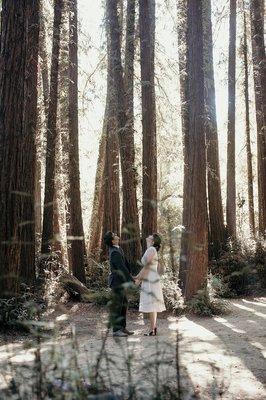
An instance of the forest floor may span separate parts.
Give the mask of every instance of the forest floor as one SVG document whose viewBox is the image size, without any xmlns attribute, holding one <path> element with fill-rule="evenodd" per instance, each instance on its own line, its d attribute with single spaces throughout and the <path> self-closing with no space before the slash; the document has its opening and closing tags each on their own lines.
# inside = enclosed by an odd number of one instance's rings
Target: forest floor
<svg viewBox="0 0 266 400">
<path fill-rule="evenodd" d="M 129 311 L 128 318 L 128 328 L 136 331 L 132 337 L 115 339 L 110 335 L 105 334 L 108 315 L 106 307 L 101 307 L 89 304 L 73 303 L 58 306 L 47 316 L 47 320 L 56 324 L 56 335 L 43 341 L 41 355 L 44 365 L 49 365 L 52 356 L 54 364 L 55 351 L 61 354 L 57 361 L 57 365 L 61 361 L 65 368 L 72 369 L 73 349 L 78 358 L 74 360 L 86 376 L 88 365 L 99 365 L 99 378 L 108 383 L 118 392 L 130 384 L 136 387 L 140 397 L 151 398 L 151 394 L 163 383 L 166 391 L 175 387 L 177 374 L 176 362 L 177 332 L 179 333 L 178 348 L 181 382 L 182 400 L 199 399 L 262 400 L 266 398 L 266 297 L 230 300 L 231 313 L 225 316 L 208 318 L 202 318 L 189 315 L 178 317 L 167 314 L 162 315 L 158 322 L 159 335 L 155 337 L 144 337 L 143 334 L 148 328 L 139 312 Z M 30 336 L 9 336 L 4 338 L 0 336 L 0 392 L 10 379 L 11 375 L 34 363 L 36 346 Z M 73 345 L 73 334 L 75 330 L 76 345 Z"/>
</svg>

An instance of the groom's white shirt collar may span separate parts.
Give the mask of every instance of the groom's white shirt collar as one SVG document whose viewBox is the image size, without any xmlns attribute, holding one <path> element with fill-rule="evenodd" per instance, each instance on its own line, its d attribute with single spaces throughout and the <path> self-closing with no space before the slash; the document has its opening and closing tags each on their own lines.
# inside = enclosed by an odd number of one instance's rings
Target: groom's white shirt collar
<svg viewBox="0 0 266 400">
<path fill-rule="evenodd" d="M 119 248 L 119 245 L 114 245 L 114 247 Z"/>
</svg>

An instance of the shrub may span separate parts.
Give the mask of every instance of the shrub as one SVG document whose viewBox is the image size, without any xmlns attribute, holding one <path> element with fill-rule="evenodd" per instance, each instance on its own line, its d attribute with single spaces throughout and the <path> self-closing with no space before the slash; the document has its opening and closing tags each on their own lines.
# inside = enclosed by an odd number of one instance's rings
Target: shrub
<svg viewBox="0 0 266 400">
<path fill-rule="evenodd" d="M 89 259 L 88 263 L 87 274 L 86 279 L 87 277 L 87 286 L 93 289 L 98 289 L 105 288 L 107 287 L 109 271 L 109 263 L 108 261 L 101 263 L 99 263 L 92 259 Z"/>
<path fill-rule="evenodd" d="M 165 274 L 165 275 L 162 280 L 163 293 L 164 297 L 165 304 L 168 311 L 172 311 L 179 314 L 180 313 L 184 310 L 184 302 L 181 291 L 180 287 L 178 285 L 177 281 L 173 279 L 173 277 L 169 274 Z"/>
<path fill-rule="evenodd" d="M 225 253 L 219 260 L 212 264 L 211 270 L 213 274 L 219 277 L 223 281 L 224 285 L 224 292 L 221 294 L 225 297 L 232 297 L 249 294 L 250 288 L 254 284 L 256 280 L 255 275 L 255 270 L 252 264 L 252 260 L 245 254 L 239 250 Z"/>
<path fill-rule="evenodd" d="M 95 289 L 93 296 L 93 303 L 97 304 L 98 305 L 107 305 L 108 303 L 111 299 L 111 290 L 108 288 L 103 288 L 97 291 Z"/>
<path fill-rule="evenodd" d="M 218 298 L 213 297 L 210 293 L 210 289 L 208 287 L 204 289 L 197 292 L 197 296 L 196 294 L 191 300 L 187 302 L 187 310 L 192 313 L 196 315 L 207 317 L 211 317 L 211 316 L 224 314 L 229 312 L 228 304 L 224 301 Z"/>
<path fill-rule="evenodd" d="M 31 292 L 29 288 L 24 285 L 21 285 L 21 294 L 17 297 L 4 298 L 0 298 L 0 325 L 1 329 L 18 329 L 28 331 L 29 329 L 29 321 L 33 321 L 37 320 L 40 309 L 41 310 L 42 306 L 34 296 Z"/>
<path fill-rule="evenodd" d="M 222 276 L 220 275 L 214 275 L 211 273 L 209 273 L 208 278 L 208 285 L 209 291 L 211 296 L 216 297 L 225 297 L 229 290 L 228 288 L 228 284 L 225 283 Z"/>
<path fill-rule="evenodd" d="M 258 265 L 257 269 L 258 275 L 261 285 L 262 288 L 266 288 L 266 266 L 265 264 L 261 264 L 259 265 Z"/>
<path fill-rule="evenodd" d="M 63 302 L 69 298 L 69 297 L 62 285 L 61 278 L 62 276 L 66 271 L 65 267 L 62 265 L 55 270 L 51 269 L 45 271 L 45 280 L 43 290 L 44 288 L 44 292 L 43 296 L 46 303 L 48 307 L 58 303 L 59 302 Z"/>
<path fill-rule="evenodd" d="M 255 260 L 257 267 L 258 278 L 262 288 L 266 288 L 266 245 L 264 241 L 264 243 L 258 242 L 257 244 L 255 256 Z"/>
</svg>

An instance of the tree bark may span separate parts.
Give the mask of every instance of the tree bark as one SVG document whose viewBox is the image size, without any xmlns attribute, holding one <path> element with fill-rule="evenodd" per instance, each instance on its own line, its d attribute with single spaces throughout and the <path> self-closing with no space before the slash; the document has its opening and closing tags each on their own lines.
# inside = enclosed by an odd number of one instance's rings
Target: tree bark
<svg viewBox="0 0 266 400">
<path fill-rule="evenodd" d="M 155 0 L 140 0 L 139 4 L 140 28 L 141 73 L 142 105 L 143 150 L 142 163 L 143 170 L 142 187 L 143 193 L 142 216 L 142 233 L 143 251 L 146 247 L 145 238 L 153 233 L 157 232 L 157 150 L 156 127 L 156 111 L 155 96 L 154 73 L 155 20 Z"/>
<path fill-rule="evenodd" d="M 204 86 L 205 102 L 205 122 L 204 126 L 205 130 L 207 149 L 207 165 L 208 187 L 208 200 L 209 222 L 209 254 L 213 257 L 218 258 L 220 253 L 225 247 L 225 243 L 226 239 L 223 212 L 221 189 L 220 169 L 219 160 L 219 149 L 217 123 L 216 112 L 215 89 L 213 62 L 213 49 L 211 12 L 211 0 L 205 0 L 202 2 L 203 8 L 203 29 L 204 51 L 204 78 L 205 82 Z"/>
<path fill-rule="evenodd" d="M 204 109 L 204 102 L 202 102 L 204 95 L 203 54 L 202 1 L 188 0 L 187 27 L 187 73 L 188 115 L 188 133 L 186 143 L 188 147 L 185 153 L 187 160 L 187 173 L 185 176 L 186 182 L 184 188 L 184 212 L 186 216 L 187 246 L 187 252 L 185 256 L 186 270 L 186 281 L 184 293 L 186 299 L 189 299 L 205 286 L 207 280 L 208 264 L 207 220 L 206 177 L 206 155 L 204 127 L 203 123 Z"/>
<path fill-rule="evenodd" d="M 104 191 L 104 207 L 103 226 L 102 230 L 103 234 L 108 231 L 112 231 L 120 235 L 120 196 L 119 173 L 119 147 L 117 133 L 117 126 L 116 111 L 111 97 L 108 101 L 108 108 L 109 108 L 107 124 L 106 146 L 105 155 L 104 182 L 103 181 Z"/>
<path fill-rule="evenodd" d="M 114 81 L 114 72 L 111 54 L 110 51 L 110 37 L 109 26 L 108 23 L 106 27 L 108 63 L 107 72 L 107 88 L 106 105 L 107 109 L 106 118 L 106 139 L 105 160 L 103 184 L 104 192 L 104 200 L 103 221 L 102 232 L 103 234 L 108 231 L 116 232 L 120 236 L 120 202 L 119 167 L 119 146 L 117 132 L 117 108 Z M 101 254 L 101 260 L 103 261 L 107 259 L 106 246 L 102 241 L 102 249 L 104 250 Z"/>
<path fill-rule="evenodd" d="M 48 60 L 47 51 L 46 38 L 45 19 L 43 11 L 43 7 L 41 6 L 40 13 L 40 38 L 39 53 L 41 61 L 41 74 L 42 78 L 43 94 L 43 99 L 45 111 L 45 115 L 47 116 L 49 104 L 49 75 Z M 41 4 L 42 5 L 42 1 Z"/>
<path fill-rule="evenodd" d="M 33 0 L 24 1 L 4 0 L 2 4 L 0 71 L 0 175 L 0 260 L 0 293 L 5 296 L 16 295 L 19 290 L 20 278 L 28 284 L 34 283 L 35 279 L 35 209 L 34 204 L 35 172 L 35 141 L 37 125 L 37 80 L 39 29 L 39 1 Z"/>
<path fill-rule="evenodd" d="M 41 251 L 44 257 L 50 257 L 51 248 L 53 241 L 53 217 L 54 213 L 55 177 L 55 150 L 58 133 L 57 126 L 58 102 L 58 77 L 59 65 L 60 43 L 60 34 L 62 19 L 63 0 L 54 0 L 54 17 L 53 34 L 52 57 L 50 77 L 50 89 L 49 104 L 47 124 L 47 136 L 46 159 L 45 189 L 44 200 L 43 228 L 42 235 L 42 247 Z"/>
<path fill-rule="evenodd" d="M 79 141 L 78 118 L 78 31 L 77 0 L 70 0 L 69 3 L 70 8 L 69 11 L 69 66 L 69 186 L 70 202 L 69 206 L 70 214 L 70 229 L 69 229 L 71 246 L 70 255 L 73 275 L 84 283 L 86 282 L 85 271 L 85 261 L 86 253 L 81 203 L 80 184 L 79 155 Z"/>
<path fill-rule="evenodd" d="M 102 240 L 102 231 L 104 208 L 104 171 L 105 163 L 106 141 L 107 119 L 107 101 L 106 106 L 102 133 L 99 146 L 99 150 L 97 164 L 96 174 L 95 179 L 93 204 L 90 223 L 89 233 L 89 237 L 88 256 L 98 261 L 99 261 L 100 251 Z"/>
<path fill-rule="evenodd" d="M 236 190 L 235 167 L 235 91 L 236 83 L 235 79 L 236 71 L 236 0 L 230 0 L 230 9 L 229 32 L 229 49 L 228 72 L 228 125 L 227 148 L 227 186 L 226 209 L 226 215 L 227 229 L 229 236 L 233 241 L 236 237 Z"/>
<path fill-rule="evenodd" d="M 63 162 L 62 145 L 62 141 L 61 134 L 62 133 L 58 132 L 56 140 L 55 157 L 55 165 L 54 186 L 55 184 L 54 193 L 54 199 L 53 222 L 53 253 L 57 255 L 56 258 L 59 263 L 58 265 L 65 265 L 65 257 L 62 238 L 62 224 L 63 226 L 62 217 L 62 202 L 64 199 L 64 189 L 62 186 L 62 166 Z"/>
<path fill-rule="evenodd" d="M 58 137 L 60 137 L 60 149 L 61 155 L 60 168 L 56 168 L 56 175 L 60 175 L 58 181 L 58 193 L 60 197 L 60 223 L 62 243 L 61 247 L 64 264 L 71 273 L 72 271 L 72 266 L 71 262 L 72 258 L 70 253 L 71 245 L 68 239 L 71 235 L 69 231 L 70 229 L 70 212 L 69 207 L 70 201 L 69 166 L 69 149 L 70 145 L 69 132 L 69 65 L 70 61 L 69 50 L 69 5 L 66 1 L 62 14 L 59 67 L 58 98 L 58 120 L 57 124 L 58 128 Z"/>
<path fill-rule="evenodd" d="M 95 298 L 95 293 L 88 289 L 85 285 L 72 275 L 65 273 L 60 277 L 60 282 L 62 286 L 62 287 L 69 295 L 72 299 L 84 302 L 93 302 Z"/>
<path fill-rule="evenodd" d="M 188 175 L 189 171 L 188 167 L 189 131 L 189 121 L 188 98 L 187 61 L 187 29 L 188 25 L 187 18 L 187 1 L 179 0 L 178 5 L 179 20 L 180 22 L 178 28 L 178 44 L 179 66 L 180 91 L 181 105 L 182 134 L 183 144 L 183 201 L 182 226 L 185 228 L 188 222 L 188 208 L 186 204 L 188 197 Z M 187 265 L 186 261 L 187 253 L 188 233 L 184 228 L 181 237 L 180 263 L 179 270 L 179 275 L 180 285 L 183 295 L 185 292 Z"/>
<path fill-rule="evenodd" d="M 41 179 L 42 175 L 43 151 L 43 144 L 42 121 L 42 107 L 40 99 L 42 94 L 44 110 L 45 119 L 45 126 L 47 123 L 47 118 L 49 99 L 49 79 L 48 58 L 47 53 L 46 38 L 45 19 L 43 11 L 43 3 L 41 0 L 40 5 L 40 21 L 39 44 L 39 60 L 40 64 L 39 75 L 39 82 L 38 86 L 39 90 L 38 119 L 38 125 L 36 141 L 36 169 L 35 192 L 36 230 L 37 239 L 38 239 L 37 243 L 39 246 L 39 240 L 41 239 L 42 231 L 42 199 L 41 192 L 42 194 Z"/>
<path fill-rule="evenodd" d="M 255 237 L 255 226 L 254 207 L 253 184 L 253 178 L 252 157 L 250 135 L 250 120 L 249 97 L 249 82 L 248 59 L 247 34 L 246 13 L 244 3 L 243 4 L 244 31 L 243 55 L 244 63 L 244 87 L 245 103 L 245 107 L 246 139 L 247 166 L 248 188 L 248 198 L 249 216 L 249 220 L 250 232 L 253 237 Z"/>
<path fill-rule="evenodd" d="M 256 114 L 257 128 L 257 155 L 258 177 L 258 198 L 259 220 L 259 234 L 265 237 L 266 227 L 266 127 L 266 66 L 265 55 L 264 32 L 264 4 L 263 0 L 251 0 L 250 3 L 251 28 L 252 44 L 253 71 L 254 77 Z"/>
<path fill-rule="evenodd" d="M 106 104 L 106 109 L 104 119 L 102 135 L 100 140 L 96 174 L 95 180 L 93 205 L 92 209 L 90 225 L 89 231 L 90 235 L 89 237 L 88 256 L 99 262 L 100 250 L 102 242 L 102 232 L 104 209 L 105 206 L 104 201 L 104 171 L 105 163 L 106 141 L 107 119 L 107 102 Z"/>
<path fill-rule="evenodd" d="M 117 0 L 107 0 L 107 18 L 110 29 L 110 49 L 114 73 L 114 81 L 116 102 L 118 109 L 118 134 L 120 150 L 122 177 L 123 203 L 122 220 L 122 244 L 126 256 L 133 268 L 136 268 L 136 263 L 139 258 L 141 253 L 139 225 L 136 190 L 137 182 L 136 177 L 135 160 L 134 137 L 132 130 L 128 121 L 126 110 L 126 98 L 121 59 L 121 48 L 120 43 L 121 31 L 119 24 L 117 10 Z"/>
<path fill-rule="evenodd" d="M 42 123 L 42 109 L 41 92 L 42 94 L 41 87 L 41 77 L 39 73 L 38 80 L 38 101 L 37 122 L 37 126 L 35 143 L 36 149 L 36 157 L 35 161 L 36 165 L 35 167 L 36 171 L 35 176 L 35 235 L 36 251 L 39 252 L 40 250 L 40 244 L 42 225 L 42 189 L 41 182 L 42 172 L 43 150 L 43 146 Z"/>
<path fill-rule="evenodd" d="M 135 14 L 136 0 L 127 0 L 126 30 L 125 58 L 125 72 L 124 77 L 126 96 L 126 108 L 128 121 L 133 133 L 134 131 L 134 69 L 135 47 Z"/>
</svg>

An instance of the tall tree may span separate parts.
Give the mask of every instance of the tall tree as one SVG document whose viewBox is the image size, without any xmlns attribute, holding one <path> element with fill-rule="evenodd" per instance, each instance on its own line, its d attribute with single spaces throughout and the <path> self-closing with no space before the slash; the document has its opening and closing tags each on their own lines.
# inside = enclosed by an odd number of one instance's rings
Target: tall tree
<svg viewBox="0 0 266 400">
<path fill-rule="evenodd" d="M 111 55 L 110 46 L 110 36 L 109 25 L 107 22 L 106 27 L 107 49 L 107 84 L 106 107 L 106 144 L 105 155 L 104 178 L 103 184 L 104 192 L 104 197 L 103 224 L 102 229 L 103 235 L 106 231 L 110 230 L 120 235 L 120 193 L 119 170 L 119 147 L 117 131 L 117 105 L 115 93 L 114 78 L 114 68 Z M 119 11 L 119 20 L 120 28 L 122 31 L 122 26 L 123 4 L 120 4 Z M 102 252 L 102 258 L 106 259 L 106 252 Z M 104 242 L 102 246 L 103 250 L 105 247 Z"/>
<path fill-rule="evenodd" d="M 45 19 L 43 7 L 43 3 L 41 1 L 40 18 L 40 35 L 39 52 L 41 64 L 42 87 L 43 89 L 43 99 L 45 111 L 46 116 L 47 116 L 49 103 L 49 77 L 48 60 L 47 49 L 46 40 L 46 36 Z"/>
<path fill-rule="evenodd" d="M 260 235 L 265 236 L 266 228 L 266 127 L 266 69 L 265 54 L 264 31 L 264 0 L 251 0 L 250 3 L 251 28 L 252 42 L 252 48 L 253 68 L 255 91 L 256 116 L 257 126 L 257 154 L 258 176 L 258 198 L 259 220 L 259 231 Z"/>
<path fill-rule="evenodd" d="M 56 198 L 60 203 L 59 223 L 61 243 L 61 252 L 63 256 L 63 264 L 68 267 L 69 272 L 72 272 L 71 240 L 70 242 L 67 237 L 71 238 L 70 227 L 70 200 L 71 196 L 70 192 L 69 175 L 70 168 L 69 165 L 69 150 L 70 146 L 69 129 L 69 70 L 70 56 L 69 52 L 70 32 L 70 24 L 69 17 L 70 9 L 69 5 L 66 1 L 62 14 L 61 34 L 60 45 L 59 72 L 58 93 L 58 140 L 61 143 L 58 147 L 58 153 L 60 153 L 60 160 L 57 156 L 58 167 L 56 167 L 55 182 L 58 194 Z"/>
<path fill-rule="evenodd" d="M 122 237 L 125 254 L 129 261 L 133 266 L 140 257 L 141 250 L 140 245 L 140 236 L 138 216 L 136 189 L 137 184 L 135 166 L 135 158 L 134 135 L 128 123 L 128 119 L 126 111 L 126 97 L 123 76 L 123 71 L 121 59 L 121 30 L 119 24 L 117 6 L 118 0 L 107 0 L 107 18 L 110 29 L 110 51 L 113 65 L 114 75 L 114 82 L 116 102 L 118 109 L 117 117 L 118 129 L 118 134 L 120 151 L 122 178 L 123 201 L 122 212 Z"/>
<path fill-rule="evenodd" d="M 39 73 L 38 78 L 38 109 L 37 128 L 35 141 L 36 151 L 36 156 L 35 163 L 36 161 L 35 184 L 35 224 L 36 244 L 37 246 L 35 251 L 39 251 L 40 240 L 41 236 L 42 222 L 42 213 L 41 200 L 42 196 L 41 195 L 42 191 L 41 184 L 42 171 L 43 153 L 43 146 L 42 123 L 42 112 L 43 106 L 42 108 L 41 83 L 41 77 Z"/>
<path fill-rule="evenodd" d="M 41 0 L 40 5 L 40 22 L 39 45 L 39 62 L 40 66 L 38 80 L 38 125 L 36 141 L 36 169 L 35 192 L 35 212 L 36 216 L 35 221 L 37 250 L 40 251 L 40 242 L 42 230 L 42 192 L 41 181 L 44 156 L 44 148 L 43 143 L 44 139 L 43 134 L 43 120 L 42 116 L 44 107 L 44 113 L 45 127 L 47 122 L 47 118 L 49 95 L 49 80 L 48 61 L 46 39 L 46 34 L 45 19 L 43 7 L 43 3 Z"/>
<path fill-rule="evenodd" d="M 2 5 L 0 71 L 0 174 L 0 260 L 0 295 L 14 295 L 18 293 L 19 289 L 20 276 L 29 284 L 34 282 L 35 276 L 35 221 L 34 198 L 35 176 L 35 141 L 37 122 L 37 75 L 39 31 L 39 0 L 28 0 L 18 2 L 14 0 L 3 0 Z"/>
<path fill-rule="evenodd" d="M 236 188 L 235 165 L 235 102 L 236 72 L 236 0 L 230 0 L 230 9 L 229 32 L 229 48 L 228 71 L 228 126 L 227 149 L 227 185 L 226 208 L 226 218 L 228 234 L 234 240 L 236 236 Z"/>
<path fill-rule="evenodd" d="M 249 96 L 249 74 L 248 57 L 247 34 L 247 27 L 245 6 L 243 1 L 243 12 L 244 34 L 243 50 L 244 72 L 244 85 L 245 105 L 246 141 L 247 165 L 248 187 L 248 196 L 249 218 L 249 223 L 251 235 L 254 237 L 255 235 L 255 225 L 254 208 L 253 185 L 253 180 L 252 157 L 251 145 L 250 136 L 250 119 Z"/>
<path fill-rule="evenodd" d="M 94 194 L 92 210 L 89 231 L 89 236 L 88 257 L 92 257 L 94 259 L 99 260 L 99 251 L 101 247 L 102 239 L 102 235 L 103 217 L 105 204 L 104 203 L 104 174 L 105 162 L 106 140 L 107 111 L 107 103 L 106 107 L 103 125 L 103 129 L 100 141 L 95 180 L 94 190 Z"/>
<path fill-rule="evenodd" d="M 155 0 L 139 0 L 139 10 L 141 69 L 142 115 L 143 139 L 143 148 L 142 165 L 143 169 L 142 186 L 143 195 L 142 214 L 142 232 L 143 246 L 145 249 L 146 243 L 145 238 L 157 230 L 157 151 L 156 128 L 156 111 L 155 96 L 154 73 L 154 57 L 155 35 Z"/>
<path fill-rule="evenodd" d="M 106 232 L 110 230 L 120 235 L 120 196 L 119 173 L 119 149 L 117 131 L 117 108 L 114 99 L 114 94 L 113 75 L 112 71 L 108 67 L 107 102 L 107 107 L 108 109 L 107 114 L 106 145 L 105 155 L 104 178 L 103 184 L 104 194 L 104 199 L 103 222 L 102 233 Z"/>
<path fill-rule="evenodd" d="M 189 146 L 185 149 L 185 153 L 187 164 L 187 172 L 185 176 L 186 181 L 184 187 L 184 212 L 186 216 L 186 223 L 187 239 L 185 259 L 186 269 L 185 278 L 186 280 L 184 294 L 186 299 L 190 299 L 198 290 L 203 288 L 207 281 L 208 261 L 207 222 L 206 174 L 206 160 L 205 137 L 203 122 L 204 110 L 204 102 L 202 102 L 204 95 L 203 54 L 202 0 L 188 0 L 187 5 L 187 67 L 188 129 L 185 146 Z"/>
<path fill-rule="evenodd" d="M 127 113 L 128 121 L 133 132 L 134 130 L 134 69 L 135 47 L 135 22 L 136 4 L 136 0 L 127 0 L 126 28 L 126 33 L 125 56 L 125 70 L 124 77 L 126 96 L 126 109 Z"/>
<path fill-rule="evenodd" d="M 208 187 L 208 200 L 209 222 L 209 249 L 212 256 L 218 257 L 225 243 L 225 230 L 223 212 L 221 189 L 220 169 L 219 162 L 219 150 L 217 124 L 216 112 L 215 89 L 213 62 L 213 51 L 212 28 L 212 23 L 211 18 L 212 14 L 211 5 L 211 0 L 203 0 L 202 4 L 203 8 L 203 29 L 204 51 L 204 79 L 205 83 L 204 88 L 205 98 L 205 129 L 207 149 L 207 165 Z"/>
<path fill-rule="evenodd" d="M 94 258 L 99 256 L 99 248 L 104 249 L 103 236 L 104 232 L 111 230 L 120 235 L 120 193 L 119 170 L 119 146 L 117 132 L 117 109 L 114 84 L 114 77 L 110 51 L 110 38 L 109 25 L 107 22 L 106 27 L 107 51 L 107 88 L 106 103 L 104 119 L 102 136 L 100 141 L 99 152 L 95 182 L 95 189 L 90 231 L 89 254 Z M 122 0 L 118 2 L 119 25 L 121 30 L 121 34 L 120 41 L 122 39 L 123 13 L 124 9 Z M 101 251 L 101 258 L 103 261 L 106 257 L 105 251 Z M 127 63 L 127 55 L 125 55 L 125 63 Z"/>
<path fill-rule="evenodd" d="M 78 278 L 81 282 L 85 283 L 85 266 L 84 262 L 86 253 L 81 203 L 80 184 L 79 157 L 78 103 L 78 27 L 77 4 L 77 0 L 70 0 L 69 3 L 69 36 L 70 34 L 69 41 L 69 186 L 70 202 L 69 206 L 70 214 L 70 229 L 69 229 L 71 245 L 71 249 L 70 254 L 72 259 L 71 262 L 73 275 Z"/>
<path fill-rule="evenodd" d="M 188 140 L 189 136 L 189 121 L 188 98 L 187 62 L 187 1 L 179 0 L 178 3 L 178 18 L 180 22 L 178 26 L 178 46 L 179 68 L 180 89 L 181 107 L 182 132 L 183 144 L 183 201 L 182 224 L 183 228 L 187 226 L 187 220 L 188 208 L 186 204 L 188 197 L 188 175 L 189 171 L 188 166 L 188 152 L 189 144 Z M 187 253 L 188 233 L 184 228 L 181 237 L 180 262 L 179 273 L 180 284 L 183 295 L 185 291 L 187 268 L 186 257 Z"/>
<path fill-rule="evenodd" d="M 49 256 L 53 240 L 53 228 L 54 206 L 55 184 L 54 177 L 55 179 L 55 152 L 58 132 L 57 127 L 58 101 L 58 77 L 59 65 L 60 43 L 60 34 L 62 19 L 63 0 L 54 0 L 54 14 L 53 33 L 52 56 L 50 76 L 50 89 L 49 104 L 47 122 L 47 133 L 46 156 L 45 190 L 44 197 L 43 229 L 42 232 L 42 246 L 41 251 L 44 256 Z"/>
</svg>

